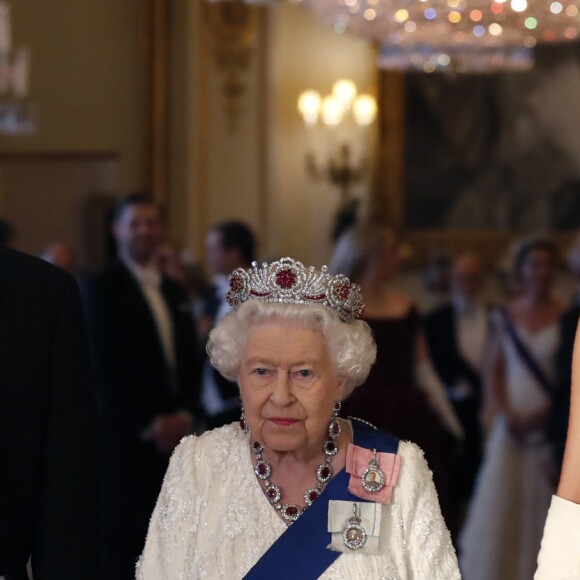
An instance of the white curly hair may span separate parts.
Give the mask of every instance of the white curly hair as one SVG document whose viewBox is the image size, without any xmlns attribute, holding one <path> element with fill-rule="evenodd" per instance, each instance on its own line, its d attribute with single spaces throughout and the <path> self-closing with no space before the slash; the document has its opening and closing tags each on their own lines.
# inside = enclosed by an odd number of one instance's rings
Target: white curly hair
<svg viewBox="0 0 580 580">
<path fill-rule="evenodd" d="M 327 344 L 332 363 L 338 376 L 345 380 L 343 398 L 348 397 L 354 389 L 365 381 L 376 358 L 376 347 L 370 328 L 364 321 L 358 320 L 348 323 L 343 322 L 331 308 L 321 305 L 309 305 L 274 303 L 266 303 L 252 299 L 244 303 L 238 308 L 224 317 L 210 333 L 206 349 L 212 364 L 226 379 L 236 382 L 243 352 L 247 338 L 254 324 L 267 319 L 278 319 L 299 321 L 305 326 L 321 333 Z"/>
</svg>

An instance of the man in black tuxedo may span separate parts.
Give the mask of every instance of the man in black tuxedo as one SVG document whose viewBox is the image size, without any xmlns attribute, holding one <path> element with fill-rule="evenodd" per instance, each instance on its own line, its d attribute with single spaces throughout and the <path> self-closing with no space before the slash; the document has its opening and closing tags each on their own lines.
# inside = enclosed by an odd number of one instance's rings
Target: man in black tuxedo
<svg viewBox="0 0 580 580">
<path fill-rule="evenodd" d="M 253 233 L 246 224 L 236 221 L 229 221 L 215 224 L 208 233 L 206 239 L 206 258 L 213 278 L 211 288 L 204 300 L 203 316 L 200 321 L 200 336 L 205 343 L 209 329 L 231 310 L 225 299 L 229 286 L 228 277 L 235 268 L 249 268 L 255 257 L 255 239 Z M 224 379 L 212 366 L 207 358 L 203 362 L 202 383 L 202 402 L 206 417 L 207 427 L 211 429 L 239 420 L 241 411 L 238 386 Z"/>
<path fill-rule="evenodd" d="M 171 452 L 182 437 L 193 432 L 199 379 L 194 328 L 184 288 L 158 273 L 154 265 L 154 256 L 163 235 L 159 208 L 146 195 L 135 194 L 120 201 L 114 216 L 113 233 L 118 245 L 118 259 L 88 286 L 87 301 L 94 348 L 94 367 L 98 387 L 102 436 L 101 455 L 102 483 L 102 509 L 104 536 L 104 579 L 133 580 L 136 561 L 144 545 L 149 519 L 156 501 Z"/>
<path fill-rule="evenodd" d="M 27 563 L 30 558 L 35 580 L 91 580 L 99 578 L 99 536 L 98 531 L 95 399 L 90 380 L 86 330 L 76 281 L 70 275 L 39 259 L 0 247 L 0 577 L 9 580 L 27 580 Z"/>
<path fill-rule="evenodd" d="M 460 512 L 470 498 L 482 455 L 482 438 L 479 416 L 481 401 L 481 373 L 483 369 L 485 346 L 488 333 L 487 307 L 478 299 L 483 283 L 482 267 L 476 256 L 464 254 L 455 261 L 451 274 L 452 302 L 437 309 L 426 317 L 424 325 L 429 351 L 438 374 L 445 385 L 447 394 L 461 422 L 465 435 L 464 445 L 451 468 L 453 472 L 454 497 L 458 502 L 455 510 L 457 519 L 461 517 Z"/>
</svg>

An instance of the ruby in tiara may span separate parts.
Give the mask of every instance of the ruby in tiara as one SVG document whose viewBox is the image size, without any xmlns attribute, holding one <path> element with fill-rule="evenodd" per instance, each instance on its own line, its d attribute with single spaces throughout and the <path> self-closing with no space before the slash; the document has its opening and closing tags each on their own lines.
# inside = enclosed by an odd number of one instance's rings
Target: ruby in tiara
<svg viewBox="0 0 580 580">
<path fill-rule="evenodd" d="M 238 292 L 243 289 L 243 280 L 241 277 L 236 275 L 237 276 L 232 276 L 229 281 L 230 289 L 234 292 Z"/>
<path fill-rule="evenodd" d="M 297 275 L 292 269 L 288 268 L 287 269 L 281 270 L 276 274 L 276 284 L 280 287 L 286 289 L 290 289 L 295 285 L 297 280 Z"/>
<path fill-rule="evenodd" d="M 235 308 L 249 299 L 255 299 L 270 303 L 319 304 L 332 308 L 344 322 L 350 322 L 361 317 L 364 308 L 360 287 L 341 274 L 332 276 L 325 265 L 319 271 L 313 267 L 307 268 L 300 262 L 287 257 L 269 264 L 263 263 L 260 267 L 255 261 L 249 270 L 239 268 L 232 273 L 229 280 L 230 289 L 226 296 L 227 302 Z"/>
</svg>

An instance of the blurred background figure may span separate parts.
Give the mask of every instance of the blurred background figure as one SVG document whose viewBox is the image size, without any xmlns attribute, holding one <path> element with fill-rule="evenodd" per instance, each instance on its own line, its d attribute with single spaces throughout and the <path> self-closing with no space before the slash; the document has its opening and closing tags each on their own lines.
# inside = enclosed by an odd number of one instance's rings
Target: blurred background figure
<svg viewBox="0 0 580 580">
<path fill-rule="evenodd" d="M 16 236 L 16 231 L 14 227 L 11 222 L 5 219 L 0 218 L 0 247 L 13 247 Z"/>
<path fill-rule="evenodd" d="M 231 310 L 225 299 L 229 286 L 228 278 L 232 271 L 239 267 L 248 269 L 255 258 L 256 244 L 253 232 L 246 224 L 238 221 L 229 221 L 215 224 L 206 236 L 206 261 L 212 277 L 212 284 L 205 298 L 203 306 L 203 314 L 200 320 L 199 335 L 204 347 L 210 329 Z M 238 420 L 241 412 L 238 387 L 225 379 L 212 367 L 209 359 L 205 356 L 202 373 L 202 402 L 209 430 Z"/>
<path fill-rule="evenodd" d="M 162 242 L 156 249 L 153 260 L 158 271 L 163 275 L 181 285 L 184 286 L 186 282 L 186 277 L 184 265 L 177 247 L 169 242 Z"/>
<path fill-rule="evenodd" d="M 366 382 L 353 393 L 343 404 L 344 417 L 353 416 L 367 420 L 380 429 L 399 434 L 401 438 L 414 441 L 424 450 L 438 488 L 444 516 L 446 512 L 447 478 L 444 468 L 443 453 L 444 431 L 450 432 L 455 439 L 462 439 L 462 428 L 429 361 L 426 345 L 420 327 L 420 319 L 416 306 L 409 297 L 402 293 L 388 290 L 397 273 L 399 261 L 397 240 L 392 231 L 370 225 L 360 225 L 349 230 L 340 237 L 329 265 L 331 273 L 342 273 L 361 286 L 365 302 L 363 318 L 371 327 L 377 346 L 377 359 Z"/>
<path fill-rule="evenodd" d="M 549 239 L 538 238 L 524 241 L 516 255 L 515 271 L 522 293 L 506 306 L 493 313 L 490 365 L 486 374 L 485 415 L 489 430 L 484 459 L 460 543 L 460 559 L 465 580 L 527 580 L 533 577 L 543 528 L 553 490 L 549 448 L 545 440 L 545 429 L 556 377 L 555 356 L 558 343 L 558 324 L 564 305 L 552 294 L 558 257 L 556 247 Z"/>
<path fill-rule="evenodd" d="M 429 254 L 427 263 L 424 270 L 423 277 L 423 281 L 428 300 L 425 306 L 426 312 L 435 309 L 448 302 L 450 295 L 450 278 L 452 265 L 452 261 L 446 250 L 440 247 L 435 247 Z"/>
<path fill-rule="evenodd" d="M 133 580 L 136 560 L 142 549 L 149 521 L 172 450 L 181 438 L 194 430 L 197 416 L 198 373 L 194 327 L 184 287 L 157 271 L 155 258 L 163 233 L 159 209 L 146 194 L 133 194 L 120 201 L 114 214 L 113 233 L 118 246 L 118 259 L 97 277 L 86 291 L 94 348 L 94 365 L 100 400 L 102 441 L 101 456 L 102 478 L 102 511 L 105 543 L 104 572 L 108 580 Z"/>
<path fill-rule="evenodd" d="M 485 348 L 488 337 L 488 308 L 481 296 L 484 280 L 482 265 L 478 257 L 472 254 L 463 254 L 456 259 L 452 267 L 450 279 L 452 300 L 434 311 L 426 317 L 424 327 L 430 354 L 439 377 L 445 386 L 448 397 L 462 425 L 465 436 L 464 443 L 452 462 L 450 492 L 452 521 L 447 522 L 453 534 L 458 531 L 462 517 L 470 498 L 481 459 L 482 445 L 480 418 L 482 373 L 484 369 Z"/>
<path fill-rule="evenodd" d="M 185 252 L 180 252 L 179 248 L 170 242 L 165 242 L 160 245 L 156 251 L 154 261 L 159 272 L 170 279 L 183 286 L 186 291 L 190 304 L 190 310 L 196 325 L 200 324 L 200 320 L 203 316 L 205 300 L 209 290 L 206 274 L 204 268 L 198 263 L 193 262 L 190 256 Z M 204 327 L 207 326 L 207 321 L 203 321 Z M 199 348 L 205 347 L 205 343 Z"/>
<path fill-rule="evenodd" d="M 71 246 L 63 242 L 53 242 L 46 247 L 41 256 L 44 260 L 70 273 L 74 276 L 78 275 L 76 256 Z"/>
</svg>

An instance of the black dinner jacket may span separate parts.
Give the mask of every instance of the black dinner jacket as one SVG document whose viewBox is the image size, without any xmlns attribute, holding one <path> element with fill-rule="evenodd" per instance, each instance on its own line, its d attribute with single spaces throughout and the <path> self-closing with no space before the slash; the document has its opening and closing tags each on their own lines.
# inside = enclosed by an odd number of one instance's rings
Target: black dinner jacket
<svg viewBox="0 0 580 580">
<path fill-rule="evenodd" d="M 424 324 L 425 335 L 431 357 L 437 372 L 445 385 L 452 386 L 460 379 L 467 380 L 474 389 L 478 399 L 481 391 L 481 378 L 479 372 L 468 363 L 461 354 L 459 347 L 457 334 L 455 309 L 451 303 L 437 309 L 425 317 Z"/>
<path fill-rule="evenodd" d="M 95 447 L 95 402 L 90 383 L 86 332 L 77 283 L 72 276 L 39 259 L 0 247 L 0 574 L 11 580 L 27 579 L 26 564 L 31 555 L 34 580 L 91 580 L 99 577 L 99 537 L 97 527 L 97 503 Z"/>
<path fill-rule="evenodd" d="M 184 409 L 198 416 L 197 405 L 199 381 L 199 364 L 193 322 L 184 290 L 176 283 L 166 278 L 162 280 L 161 290 L 172 317 L 176 362 L 176 371 L 173 382 L 166 362 L 153 316 L 137 281 L 122 261 L 118 260 L 86 285 L 85 296 L 93 347 L 93 367 L 97 384 L 101 430 L 102 512 L 105 535 L 120 532 L 144 537 L 169 459 L 159 454 L 152 444 L 143 440 L 143 433 L 156 416 Z"/>
<path fill-rule="evenodd" d="M 199 380 L 199 363 L 197 359 L 194 326 L 185 291 L 176 283 L 163 276 L 161 290 L 172 319 L 176 361 L 176 373 L 173 385 L 153 316 L 138 283 L 128 269 L 120 260 L 116 261 L 87 285 L 86 298 L 95 355 L 94 364 L 101 401 L 106 407 L 111 403 L 109 410 L 123 420 L 122 429 L 141 433 L 157 415 L 184 409 L 196 412 Z"/>
</svg>

